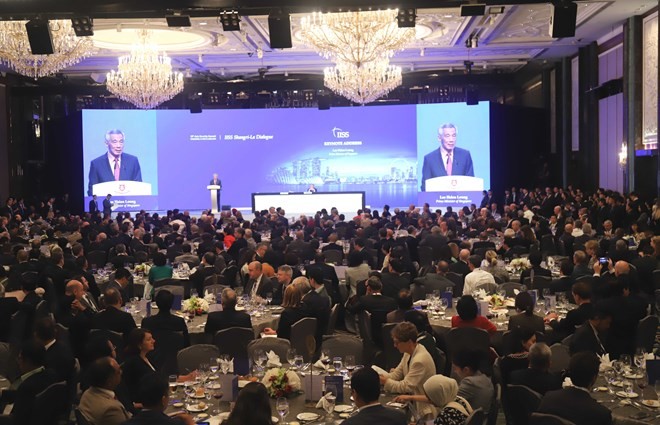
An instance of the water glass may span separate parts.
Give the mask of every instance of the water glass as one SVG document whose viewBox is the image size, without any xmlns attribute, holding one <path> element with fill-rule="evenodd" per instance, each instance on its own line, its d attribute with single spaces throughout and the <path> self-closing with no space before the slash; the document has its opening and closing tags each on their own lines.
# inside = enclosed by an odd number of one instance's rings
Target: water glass
<svg viewBox="0 0 660 425">
<path fill-rule="evenodd" d="M 328 414 L 326 421 L 328 423 L 332 423 L 333 414 L 336 403 L 336 393 L 332 393 L 330 392 L 326 394 L 325 398 L 327 402 L 325 406 L 325 409 Z"/>
<path fill-rule="evenodd" d="M 616 373 L 613 369 L 609 369 L 604 372 L 604 376 L 606 380 L 608 391 L 611 395 L 615 393 L 615 388 L 613 384 L 616 380 L 617 376 L 616 377 Z"/>
<path fill-rule="evenodd" d="M 296 355 L 297 354 L 295 349 L 292 348 L 287 350 L 287 362 L 291 368 L 294 364 Z"/>
<path fill-rule="evenodd" d="M 300 369 L 302 366 L 304 362 L 303 356 L 301 355 L 296 355 L 294 359 L 294 364 L 297 369 Z"/>
<path fill-rule="evenodd" d="M 265 354 L 264 350 L 260 349 L 258 349 L 253 351 L 253 362 L 257 365 L 261 367 L 263 366 L 262 363 L 263 359 L 265 359 Z"/>
<path fill-rule="evenodd" d="M 332 359 L 332 363 L 336 373 L 339 373 L 341 371 L 342 367 L 342 358 L 340 357 L 335 357 Z"/>
<path fill-rule="evenodd" d="M 640 368 L 645 368 L 645 361 L 646 355 L 643 349 L 644 348 L 638 348 L 634 356 L 634 363 L 635 367 Z"/>
<path fill-rule="evenodd" d="M 176 391 L 177 387 L 177 376 L 175 375 L 169 375 L 168 379 L 170 391 L 172 393 Z"/>
<path fill-rule="evenodd" d="M 629 372 L 631 368 L 631 356 L 626 354 L 622 354 L 619 359 L 623 366 L 622 369 L 622 373 L 624 373 L 624 374 Z"/>
<path fill-rule="evenodd" d="M 283 424 L 285 424 L 284 418 L 288 415 L 289 411 L 289 404 L 287 399 L 283 397 L 281 397 L 277 399 L 276 405 L 276 409 L 281 419 L 280 422 Z"/>
<path fill-rule="evenodd" d="M 627 379 L 623 381 L 623 390 L 627 395 L 631 395 L 633 392 L 633 382 L 630 380 Z"/>
</svg>

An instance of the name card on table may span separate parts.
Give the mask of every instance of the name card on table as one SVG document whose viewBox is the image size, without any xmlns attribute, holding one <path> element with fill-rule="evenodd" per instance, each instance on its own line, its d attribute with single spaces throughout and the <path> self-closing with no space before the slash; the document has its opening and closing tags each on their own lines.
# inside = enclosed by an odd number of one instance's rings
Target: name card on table
<svg viewBox="0 0 660 425">
<path fill-rule="evenodd" d="M 447 300 L 447 304 L 448 308 L 452 308 L 453 306 L 452 302 L 453 294 L 453 293 L 449 291 L 445 291 L 444 293 L 443 291 L 442 298 L 443 298 Z"/>
<path fill-rule="evenodd" d="M 223 397 L 219 400 L 224 401 L 229 401 L 227 402 L 235 401 L 238 395 L 239 390 L 238 383 L 238 376 L 233 374 L 220 374 L 218 380 L 214 381 L 221 385 L 221 390 Z"/>
<path fill-rule="evenodd" d="M 182 307 L 182 305 L 183 297 L 179 295 L 174 295 L 173 297 L 173 301 L 172 310 L 179 311 L 181 311 Z"/>
<path fill-rule="evenodd" d="M 544 297 L 546 302 L 546 305 L 547 309 L 552 310 L 554 310 L 556 306 L 556 295 L 549 295 Z"/>
<path fill-rule="evenodd" d="M 325 376 L 325 393 L 332 392 L 336 397 L 336 402 L 340 403 L 344 402 L 344 380 L 343 376 L 340 375 L 336 376 Z"/>
<path fill-rule="evenodd" d="M 324 375 L 307 373 L 305 375 L 299 374 L 302 384 L 303 391 L 305 392 L 305 401 L 318 401 L 322 397 L 323 393 Z"/>
<path fill-rule="evenodd" d="M 538 298 L 538 290 L 530 290 L 527 292 L 529 292 L 533 300 L 533 305 L 536 305 Z"/>
</svg>

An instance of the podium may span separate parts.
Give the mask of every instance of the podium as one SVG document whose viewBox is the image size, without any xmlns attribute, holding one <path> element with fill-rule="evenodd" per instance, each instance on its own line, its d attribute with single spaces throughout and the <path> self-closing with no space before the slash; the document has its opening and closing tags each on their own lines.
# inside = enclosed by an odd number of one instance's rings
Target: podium
<svg viewBox="0 0 660 425">
<path fill-rule="evenodd" d="M 97 183 L 92 186 L 92 193 L 100 197 L 104 197 L 108 194 L 115 196 L 148 196 L 152 195 L 152 186 L 150 183 L 122 180 L 118 181 L 110 181 L 102 183 Z"/>
<path fill-rule="evenodd" d="M 221 186 L 219 185 L 208 185 L 207 188 L 210 192 L 211 198 L 211 211 L 214 215 L 218 213 L 218 199 L 219 191 L 221 190 Z"/>
<path fill-rule="evenodd" d="M 441 192 L 464 191 L 484 191 L 484 182 L 482 178 L 467 176 L 443 176 L 427 179 L 425 184 L 426 192 Z"/>
</svg>

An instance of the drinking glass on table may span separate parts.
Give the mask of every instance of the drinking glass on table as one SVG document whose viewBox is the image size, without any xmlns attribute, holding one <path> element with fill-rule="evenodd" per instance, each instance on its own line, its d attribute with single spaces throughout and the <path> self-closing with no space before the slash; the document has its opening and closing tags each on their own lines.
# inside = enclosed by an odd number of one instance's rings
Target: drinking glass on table
<svg viewBox="0 0 660 425">
<path fill-rule="evenodd" d="M 631 356 L 627 354 L 622 354 L 619 359 L 623 366 L 622 369 L 622 373 L 625 374 L 631 371 Z"/>
<path fill-rule="evenodd" d="M 633 392 L 633 383 L 631 380 L 627 379 L 626 378 L 623 382 L 623 390 L 626 395 L 631 395 Z"/>
<path fill-rule="evenodd" d="M 336 393 L 328 392 L 325 397 L 325 398 L 327 402 L 324 407 L 328 415 L 327 415 L 326 419 L 326 423 L 333 423 L 333 414 L 336 403 Z"/>
<path fill-rule="evenodd" d="M 281 397 L 277 399 L 276 405 L 276 409 L 281 419 L 280 422 L 284 425 L 285 423 L 284 419 L 288 415 L 289 411 L 289 404 L 287 399 L 283 397 Z"/>
<path fill-rule="evenodd" d="M 338 373 L 341 371 L 343 365 L 342 364 L 342 358 L 340 357 L 334 357 L 332 360 L 333 366 L 337 374 Z"/>
<path fill-rule="evenodd" d="M 634 356 L 634 364 L 636 368 L 642 369 L 644 368 L 645 362 L 646 353 L 645 353 L 643 348 L 637 348 L 636 352 Z"/>
<path fill-rule="evenodd" d="M 294 364 L 297 369 L 300 370 L 304 362 L 304 359 L 302 355 L 296 355 L 294 359 Z"/>
<path fill-rule="evenodd" d="M 617 378 L 617 376 L 616 372 L 612 369 L 609 369 L 604 372 L 604 376 L 606 380 L 609 395 L 613 395 L 615 393 L 615 389 L 614 385 L 613 385 Z"/>
<path fill-rule="evenodd" d="M 210 361 L 210 371 L 214 376 L 217 375 L 218 369 L 219 371 L 219 363 L 218 358 L 212 358 Z"/>
<path fill-rule="evenodd" d="M 263 367 L 263 363 L 265 359 L 265 354 L 264 350 L 260 349 L 256 349 L 253 353 L 253 363 L 260 367 Z"/>
<path fill-rule="evenodd" d="M 636 379 L 636 382 L 637 386 L 640 390 L 640 395 L 643 395 L 644 391 L 644 390 L 648 385 L 649 384 L 647 375 L 644 370 L 638 369 L 638 373 L 639 373 L 641 377 Z"/>
<path fill-rule="evenodd" d="M 169 375 L 168 380 L 170 391 L 170 393 L 172 393 L 176 392 L 177 388 L 177 376 L 175 375 Z"/>
<path fill-rule="evenodd" d="M 290 368 L 294 367 L 294 365 L 296 354 L 297 354 L 295 349 L 292 348 L 287 350 L 287 356 L 286 354 L 287 363 L 289 364 Z"/>
<path fill-rule="evenodd" d="M 273 293 L 271 292 L 270 292 L 266 294 L 266 298 L 265 299 L 267 303 L 267 305 L 270 305 L 272 301 L 273 297 Z"/>
</svg>

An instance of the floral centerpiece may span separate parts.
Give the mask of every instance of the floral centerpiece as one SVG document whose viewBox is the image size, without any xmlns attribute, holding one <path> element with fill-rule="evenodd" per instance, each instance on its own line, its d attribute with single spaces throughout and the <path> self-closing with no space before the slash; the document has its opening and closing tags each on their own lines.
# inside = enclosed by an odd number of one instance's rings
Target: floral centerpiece
<svg viewBox="0 0 660 425">
<path fill-rule="evenodd" d="M 182 309 L 187 312 L 196 314 L 197 315 L 201 315 L 205 313 L 208 313 L 209 309 L 209 302 L 205 298 L 201 298 L 196 296 L 192 296 L 188 299 L 183 301 L 182 305 Z"/>
<path fill-rule="evenodd" d="M 139 273 L 141 272 L 146 276 L 148 275 L 150 270 L 150 266 L 148 264 L 145 263 L 141 264 L 135 265 L 135 273 Z"/>
<path fill-rule="evenodd" d="M 300 379 L 296 373 L 282 368 L 271 368 L 265 374 L 262 383 L 267 389 L 269 396 L 273 398 L 286 397 L 301 391 L 301 383 Z"/>
<path fill-rule="evenodd" d="M 503 307 L 505 304 L 505 299 L 499 295 L 497 294 L 492 294 L 490 298 L 489 302 L 491 306 L 496 307 Z"/>
<path fill-rule="evenodd" d="M 527 258 L 517 258 L 512 260 L 509 264 L 510 267 L 515 271 L 519 273 L 523 271 L 531 268 L 531 264 Z"/>
</svg>

